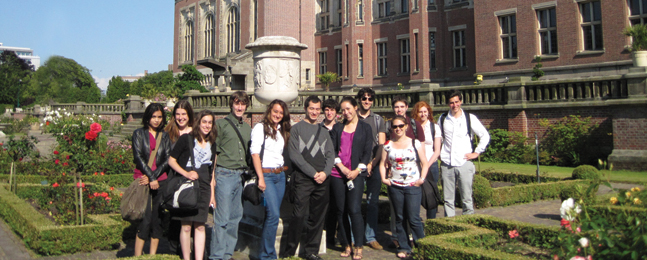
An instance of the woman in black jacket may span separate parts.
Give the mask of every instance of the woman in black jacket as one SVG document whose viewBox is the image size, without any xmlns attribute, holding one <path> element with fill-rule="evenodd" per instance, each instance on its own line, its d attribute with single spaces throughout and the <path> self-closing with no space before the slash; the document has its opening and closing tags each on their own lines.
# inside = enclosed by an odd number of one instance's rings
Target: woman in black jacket
<svg viewBox="0 0 647 260">
<path fill-rule="evenodd" d="M 169 137 L 167 133 L 163 131 L 166 121 L 164 109 L 162 105 L 153 103 L 146 108 L 142 119 L 143 127 L 134 131 L 132 136 L 134 160 L 135 167 L 133 178 L 139 180 L 140 185 L 148 185 L 150 189 L 150 195 L 148 199 L 146 210 L 143 219 L 139 225 L 135 245 L 135 256 L 141 255 L 145 241 L 150 237 L 151 241 L 150 246 L 150 254 L 155 256 L 159 242 L 159 239 L 162 235 L 163 231 L 162 226 L 162 212 L 159 206 L 161 202 L 161 191 L 166 184 L 169 154 L 171 145 Z M 151 153 L 157 150 L 152 165 L 149 165 L 149 158 Z"/>
<path fill-rule="evenodd" d="M 366 165 L 370 162 L 373 139 L 370 125 L 358 119 L 357 112 L 357 101 L 351 97 L 344 97 L 340 103 L 340 107 L 344 120 L 342 124 L 335 124 L 331 133 L 336 156 L 335 161 L 335 166 L 332 171 L 331 187 L 337 207 L 337 217 L 338 223 L 344 223 L 339 226 L 337 237 L 344 250 L 340 256 L 345 257 L 350 256 L 351 228 L 349 221 L 350 216 L 355 247 L 353 251 L 353 259 L 362 259 L 362 248 L 364 240 L 364 223 L 361 211 L 361 204 L 365 177 L 367 176 Z"/>
</svg>

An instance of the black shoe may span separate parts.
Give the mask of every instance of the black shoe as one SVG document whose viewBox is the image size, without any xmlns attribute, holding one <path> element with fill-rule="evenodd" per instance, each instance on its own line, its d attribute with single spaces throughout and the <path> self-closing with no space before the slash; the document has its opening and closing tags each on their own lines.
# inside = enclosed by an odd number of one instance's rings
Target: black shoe
<svg viewBox="0 0 647 260">
<path fill-rule="evenodd" d="M 307 255 L 300 257 L 307 260 L 322 260 L 324 259 L 319 256 L 315 254 L 307 254 Z"/>
</svg>

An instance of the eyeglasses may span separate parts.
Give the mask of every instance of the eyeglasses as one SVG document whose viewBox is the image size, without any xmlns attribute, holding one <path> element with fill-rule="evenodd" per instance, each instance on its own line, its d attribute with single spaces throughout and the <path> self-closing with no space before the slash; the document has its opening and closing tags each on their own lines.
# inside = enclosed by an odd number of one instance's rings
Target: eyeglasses
<svg viewBox="0 0 647 260">
<path fill-rule="evenodd" d="M 393 125 L 394 128 L 404 128 L 405 125 L 406 127 L 406 124 L 401 124 L 399 125 Z"/>
<path fill-rule="evenodd" d="M 371 97 L 362 97 L 362 101 L 366 101 L 367 100 L 372 102 L 374 99 Z"/>
</svg>

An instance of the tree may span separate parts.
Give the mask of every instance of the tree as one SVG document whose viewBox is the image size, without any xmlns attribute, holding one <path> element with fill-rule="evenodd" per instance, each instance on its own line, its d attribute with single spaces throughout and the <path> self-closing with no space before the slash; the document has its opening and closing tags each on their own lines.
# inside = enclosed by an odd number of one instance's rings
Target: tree
<svg viewBox="0 0 647 260">
<path fill-rule="evenodd" d="M 0 103 L 5 104 L 18 104 L 18 98 L 22 91 L 23 85 L 27 85 L 29 82 L 29 76 L 34 72 L 34 66 L 28 61 L 21 59 L 12 51 L 4 51 L 0 53 Z"/>
<path fill-rule="evenodd" d="M 208 92 L 205 87 L 199 83 L 205 78 L 203 74 L 198 71 L 194 66 L 190 65 L 183 65 L 181 68 L 184 73 L 178 76 L 176 86 L 180 91 L 181 94 L 183 94 L 190 90 L 198 90 L 201 92 Z"/>
<path fill-rule="evenodd" d="M 325 91 L 329 91 L 329 87 L 331 83 L 337 82 L 341 81 L 341 77 L 339 77 L 336 73 L 332 72 L 325 72 L 327 73 L 316 75 L 316 76 L 319 80 L 325 87 Z"/>
<path fill-rule="evenodd" d="M 96 103 L 100 101 L 101 95 L 101 91 L 97 86 L 88 69 L 75 61 L 61 56 L 52 56 L 34 73 L 32 79 L 22 95 L 24 97 L 33 97 L 37 103 L 44 104 L 51 100 L 61 103 L 72 103 L 80 101 L 91 103 Z"/>
<path fill-rule="evenodd" d="M 125 99 L 127 94 L 129 94 L 130 88 L 130 82 L 124 81 L 121 77 L 117 76 L 117 77 L 113 76 L 109 82 L 107 89 L 106 95 L 105 102 L 110 103 L 115 102 L 120 99 Z"/>
</svg>

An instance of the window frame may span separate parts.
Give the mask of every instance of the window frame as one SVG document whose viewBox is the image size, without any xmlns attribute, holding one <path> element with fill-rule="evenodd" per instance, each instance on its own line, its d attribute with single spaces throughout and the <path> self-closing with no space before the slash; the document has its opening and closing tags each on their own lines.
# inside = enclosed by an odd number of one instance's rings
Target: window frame
<svg viewBox="0 0 647 260">
<path fill-rule="evenodd" d="M 597 0 L 598 1 L 594 1 L 578 2 L 578 8 L 580 12 L 581 24 L 580 22 L 581 33 L 582 37 L 583 51 L 599 51 L 604 50 L 604 43 L 602 23 L 602 14 L 601 1 Z M 599 20 L 595 20 L 595 3 L 597 3 L 599 8 L 600 18 Z M 591 21 L 586 21 L 585 13 L 584 10 L 588 4 L 590 7 L 588 11 L 590 16 L 587 18 Z M 587 32 L 586 27 L 590 27 L 591 40 L 592 41 L 588 42 L 587 37 Z M 596 29 L 599 29 L 599 37 L 597 34 Z M 599 44 L 596 41 L 599 39 L 600 46 L 596 46 Z"/>
<path fill-rule="evenodd" d="M 467 67 L 466 50 L 465 29 L 456 30 L 452 31 L 452 44 L 454 68 L 456 69 L 465 68 Z M 457 37 L 461 38 L 459 44 L 457 44 Z M 460 58 L 457 58 L 457 54 L 459 54 Z"/>
<path fill-rule="evenodd" d="M 629 0 L 627 2 L 627 6 L 629 10 L 628 13 L 628 19 L 631 25 L 640 24 L 647 24 L 647 0 Z M 632 3 L 633 1 L 637 1 L 638 5 L 638 8 L 632 8 Z M 632 11 L 637 9 L 638 10 L 638 14 L 632 14 Z M 640 23 L 635 23 L 634 21 L 639 19 Z"/>
<path fill-rule="evenodd" d="M 387 72 L 388 66 L 388 55 L 387 42 L 377 42 L 376 45 L 376 50 L 377 64 L 376 69 L 377 67 L 376 75 L 381 76 L 387 76 L 388 74 L 388 70 Z"/>
<path fill-rule="evenodd" d="M 516 12 L 511 14 L 503 15 L 498 16 L 499 26 L 500 39 L 501 43 L 501 52 L 502 54 L 501 59 L 506 60 L 513 60 L 518 59 L 518 44 L 516 24 Z"/>
<path fill-rule="evenodd" d="M 411 49 L 410 38 L 403 38 L 399 40 L 400 54 L 400 73 L 403 74 L 407 74 L 411 72 Z"/>
<path fill-rule="evenodd" d="M 557 33 L 557 27 L 556 6 L 540 9 L 535 10 L 536 15 L 537 19 L 537 30 L 539 42 L 539 51 L 541 55 L 558 55 L 559 51 L 559 43 Z M 551 24 L 554 19 L 554 26 Z M 543 12 L 545 15 L 541 16 Z M 555 46 L 553 46 L 553 42 Z"/>
<path fill-rule="evenodd" d="M 429 64 L 430 70 L 435 70 L 437 69 L 436 58 L 436 33 L 435 31 L 431 31 L 430 33 L 429 31 L 429 54 L 430 62 Z"/>
<path fill-rule="evenodd" d="M 339 77 L 343 76 L 343 51 L 341 48 L 337 48 L 338 49 L 335 49 L 336 57 L 336 61 L 337 73 Z"/>
<path fill-rule="evenodd" d="M 327 71 L 327 51 L 320 51 L 319 54 L 319 74 L 324 74 L 329 71 Z"/>
</svg>

